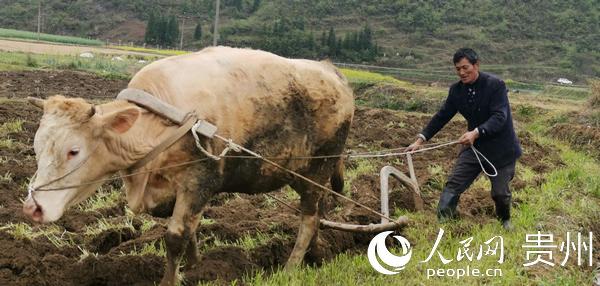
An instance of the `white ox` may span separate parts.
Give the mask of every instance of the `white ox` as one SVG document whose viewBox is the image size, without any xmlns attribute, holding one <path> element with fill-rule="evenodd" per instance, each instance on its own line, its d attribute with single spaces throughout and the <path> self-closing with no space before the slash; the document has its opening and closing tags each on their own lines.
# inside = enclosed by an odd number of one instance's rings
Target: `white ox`
<svg viewBox="0 0 600 286">
<path fill-rule="evenodd" d="M 217 126 L 219 134 L 263 155 L 281 158 L 342 154 L 354 111 L 353 95 L 346 80 L 330 63 L 287 59 L 262 51 L 216 47 L 191 54 L 167 58 L 148 65 L 135 75 L 128 87 L 143 90 L 185 112 L 195 111 L 199 116 Z M 118 100 L 95 106 L 83 100 L 55 96 L 45 100 L 30 100 L 44 111 L 34 142 L 38 165 L 37 175 L 31 184 L 34 190 L 23 205 L 24 212 L 37 222 L 51 222 L 59 219 L 67 208 L 90 197 L 101 183 L 87 184 L 108 177 L 117 172 L 126 175 L 129 167 L 146 155 L 177 127 L 148 110 L 126 101 Z M 129 207 L 136 212 L 166 213 L 171 216 L 165 238 L 167 249 L 167 267 L 161 285 L 175 285 L 179 262 L 184 256 L 191 266 L 197 261 L 196 232 L 202 208 L 211 197 L 221 192 L 263 193 L 289 185 L 301 196 L 301 224 L 296 243 L 286 267 L 300 264 L 310 244 L 314 245 L 318 236 L 319 202 L 323 195 L 321 190 L 262 161 L 226 158 L 219 161 L 207 160 L 188 166 L 160 170 L 156 169 L 204 157 L 196 148 L 192 136 L 188 134 L 136 172 L 158 170 L 125 178 L 126 196 Z M 340 192 L 343 187 L 341 159 L 284 159 L 277 162 L 324 185 L 329 179 L 333 189 Z M 204 138 L 202 145 L 217 155 L 226 147 L 223 143 Z M 44 191 L 51 188 L 64 190 Z"/>
</svg>

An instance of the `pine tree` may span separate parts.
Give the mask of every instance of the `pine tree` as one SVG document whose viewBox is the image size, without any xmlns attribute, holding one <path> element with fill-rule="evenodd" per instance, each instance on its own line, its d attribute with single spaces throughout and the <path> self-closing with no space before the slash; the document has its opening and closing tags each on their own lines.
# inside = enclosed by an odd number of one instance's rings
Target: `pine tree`
<svg viewBox="0 0 600 286">
<path fill-rule="evenodd" d="M 334 57 L 336 54 L 337 48 L 337 44 L 335 32 L 332 26 L 329 31 L 328 38 L 327 38 L 328 54 L 330 57 Z"/>
<path fill-rule="evenodd" d="M 250 10 L 250 13 L 253 13 L 257 11 L 260 5 L 261 1 L 262 0 L 254 0 L 253 4 Z"/>
<path fill-rule="evenodd" d="M 157 18 L 156 25 L 156 44 L 157 44 L 161 46 L 165 46 L 166 40 L 167 28 L 166 23 L 167 23 L 166 19 L 163 15 L 159 15 Z"/>
<path fill-rule="evenodd" d="M 144 37 L 145 42 L 149 44 L 156 44 L 157 42 L 157 17 L 155 13 L 151 12 L 149 16 L 149 19 L 146 28 L 145 36 Z"/>
<path fill-rule="evenodd" d="M 202 28 L 201 23 L 198 23 L 194 31 L 194 35 L 193 36 L 194 40 L 201 40 L 202 38 Z"/>
<path fill-rule="evenodd" d="M 179 37 L 179 28 L 178 23 L 176 18 L 174 15 L 170 16 L 166 23 L 166 25 L 165 44 L 172 47 L 176 46 L 177 40 Z"/>
</svg>

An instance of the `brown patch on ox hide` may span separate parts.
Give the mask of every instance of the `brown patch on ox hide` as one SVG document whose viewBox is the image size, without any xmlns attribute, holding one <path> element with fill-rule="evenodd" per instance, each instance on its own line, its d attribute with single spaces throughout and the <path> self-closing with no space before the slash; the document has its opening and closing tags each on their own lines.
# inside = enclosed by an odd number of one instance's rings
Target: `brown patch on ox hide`
<svg viewBox="0 0 600 286">
<path fill-rule="evenodd" d="M 237 68 L 229 72 L 229 73 L 234 79 L 239 81 L 246 80 L 248 79 L 248 75 L 244 70 L 240 68 Z"/>
<path fill-rule="evenodd" d="M 292 170 L 299 170 L 308 167 L 309 160 L 297 160 L 288 158 L 302 156 L 310 156 L 318 142 L 315 142 L 317 125 L 316 118 L 316 105 L 306 89 L 291 82 L 282 101 L 274 102 L 256 102 L 258 118 L 256 120 L 263 123 L 244 145 L 249 149 L 266 157 L 277 157 L 276 162 Z M 237 159 L 227 159 L 225 170 L 227 189 L 245 189 L 252 193 L 277 189 L 292 180 L 292 175 L 272 165 L 259 160 Z"/>
<path fill-rule="evenodd" d="M 56 115 L 67 118 L 73 121 L 78 122 L 82 122 L 88 120 L 93 114 L 93 105 L 80 98 L 67 98 L 61 95 L 56 95 L 47 99 L 44 105 L 44 113 Z"/>
</svg>

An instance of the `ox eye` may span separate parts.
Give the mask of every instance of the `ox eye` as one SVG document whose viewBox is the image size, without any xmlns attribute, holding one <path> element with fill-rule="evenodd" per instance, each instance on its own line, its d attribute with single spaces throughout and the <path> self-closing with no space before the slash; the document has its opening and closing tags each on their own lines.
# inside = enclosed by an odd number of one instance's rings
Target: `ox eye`
<svg viewBox="0 0 600 286">
<path fill-rule="evenodd" d="M 67 159 L 70 159 L 78 155 L 80 151 L 79 148 L 75 148 L 71 149 L 68 153 L 67 157 L 69 158 Z"/>
</svg>

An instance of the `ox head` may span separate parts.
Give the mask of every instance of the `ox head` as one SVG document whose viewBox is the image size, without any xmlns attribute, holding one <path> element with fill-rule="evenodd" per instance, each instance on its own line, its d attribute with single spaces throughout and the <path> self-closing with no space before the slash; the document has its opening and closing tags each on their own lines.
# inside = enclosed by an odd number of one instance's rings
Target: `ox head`
<svg viewBox="0 0 600 286">
<path fill-rule="evenodd" d="M 29 98 L 32 104 L 43 109 L 44 113 L 34 139 L 34 146 L 37 162 L 37 170 L 36 174 L 30 183 L 30 194 L 24 204 L 23 211 L 36 222 L 50 222 L 58 220 L 67 208 L 82 201 L 91 196 L 101 183 L 88 184 L 104 178 L 124 167 L 119 165 L 116 157 L 113 153 L 116 138 L 130 129 L 138 118 L 140 113 L 139 108 L 128 106 L 101 115 L 92 104 L 80 99 L 69 99 L 62 96 L 53 96 L 46 100 Z"/>
</svg>

